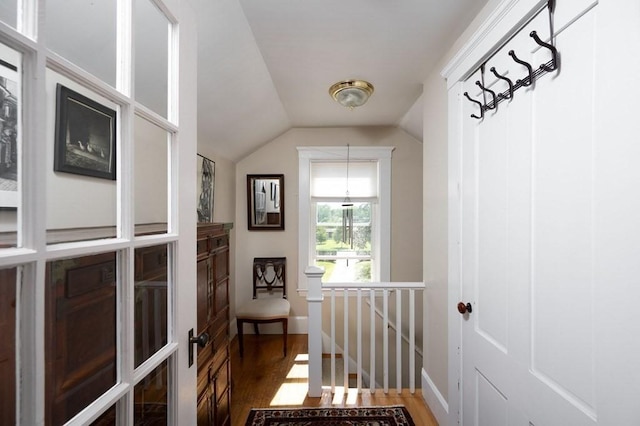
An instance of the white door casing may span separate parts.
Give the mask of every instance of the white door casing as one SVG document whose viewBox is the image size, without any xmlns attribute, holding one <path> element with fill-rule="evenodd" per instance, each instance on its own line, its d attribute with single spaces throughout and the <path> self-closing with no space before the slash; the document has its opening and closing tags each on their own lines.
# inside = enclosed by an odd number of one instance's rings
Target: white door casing
<svg viewBox="0 0 640 426">
<path fill-rule="evenodd" d="M 173 72 L 177 73 L 179 83 L 178 100 L 178 108 L 180 131 L 180 138 L 174 149 L 177 154 L 172 165 L 178 172 L 173 174 L 174 184 L 178 189 L 178 194 L 174 193 L 177 202 L 169 208 L 179 226 L 179 246 L 176 272 L 174 276 L 177 282 L 174 295 L 175 299 L 175 338 L 179 346 L 175 362 L 175 385 L 171 388 L 175 392 L 173 400 L 176 408 L 175 417 L 179 424 L 197 424 L 197 373 L 196 362 L 190 367 L 188 356 L 190 346 L 188 335 L 190 329 L 197 329 L 196 249 L 197 215 L 191 211 L 180 206 L 195 206 L 197 182 L 194 164 L 197 159 L 197 79 L 195 75 L 197 67 L 197 52 L 195 48 L 197 37 L 195 13 L 187 1 L 179 0 L 180 20 L 179 57 L 175 60 Z"/>
<path fill-rule="evenodd" d="M 466 91 L 475 99 L 481 99 L 481 91 L 475 84 L 480 72 L 466 77 L 474 60 L 457 58 L 458 66 L 444 71 L 459 81 L 449 80 L 450 126 L 450 387 L 450 424 L 479 425 L 630 425 L 638 423 L 638 365 L 639 345 L 627 338 L 638 333 L 638 325 L 619 310 L 629 298 L 638 300 L 637 256 L 640 237 L 636 218 L 639 211 L 638 197 L 614 198 L 609 194 L 614 188 L 638 185 L 640 173 L 625 163 L 639 151 L 632 141 L 638 130 L 635 120 L 620 121 L 619 115 L 632 106 L 611 91 L 618 86 L 607 79 L 624 70 L 637 69 L 637 59 L 624 58 L 624 48 L 610 40 L 621 39 L 614 26 L 633 40 L 638 40 L 639 6 L 630 1 L 596 6 L 590 2 L 559 2 L 556 12 L 556 44 L 561 53 L 562 69 L 537 80 L 534 90 L 523 88 L 515 92 L 513 101 L 500 103 L 497 112 L 487 112 L 482 122 L 468 117 L 479 109 L 461 95 Z M 548 59 L 548 50 L 538 49 L 528 35 L 533 28 L 546 40 L 549 33 L 548 19 L 544 11 L 485 63 L 485 86 L 501 92 L 507 86 L 488 71 L 493 65 L 499 71 L 508 70 L 510 79 L 522 78 L 524 68 L 512 62 L 505 52 L 511 49 L 536 67 Z M 533 2 L 503 2 L 501 11 L 533 11 L 539 6 Z M 520 21 L 513 15 L 498 23 L 501 33 L 492 35 L 497 42 Z M 456 310 L 457 301 L 472 302 L 473 312 L 462 317 Z M 493 51 L 475 52 L 484 59 Z M 626 85 L 636 96 L 640 89 Z"/>
</svg>

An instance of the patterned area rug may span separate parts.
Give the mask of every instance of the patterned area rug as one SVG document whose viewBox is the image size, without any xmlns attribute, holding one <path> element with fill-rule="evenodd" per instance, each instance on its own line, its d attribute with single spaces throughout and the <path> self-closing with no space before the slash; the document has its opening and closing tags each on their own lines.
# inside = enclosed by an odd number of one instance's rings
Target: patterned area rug
<svg viewBox="0 0 640 426">
<path fill-rule="evenodd" d="M 401 406 L 390 406 L 388 407 L 333 408 L 274 409 L 251 409 L 245 426 L 416 426 L 405 407 Z"/>
</svg>

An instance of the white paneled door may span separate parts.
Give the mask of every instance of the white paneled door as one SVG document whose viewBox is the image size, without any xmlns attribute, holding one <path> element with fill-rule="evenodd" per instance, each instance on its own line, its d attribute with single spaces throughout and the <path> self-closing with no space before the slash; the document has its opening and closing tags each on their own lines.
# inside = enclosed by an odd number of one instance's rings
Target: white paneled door
<svg viewBox="0 0 640 426">
<path fill-rule="evenodd" d="M 500 102 L 497 109 L 485 112 L 483 120 L 471 118 L 471 114 L 480 115 L 478 106 L 461 96 L 466 91 L 472 99 L 491 101 L 493 95 L 475 82 L 497 93 L 509 90 L 506 80 L 497 78 L 491 68 L 515 81 L 529 74 L 507 54 L 511 50 L 535 68 L 552 58 L 549 50 L 536 44 L 529 34 L 534 29 L 543 40 L 550 39 L 549 15 L 544 10 L 484 64 L 484 76 L 480 69 L 451 90 L 460 115 L 456 182 L 460 190 L 454 217 L 460 225 L 454 235 L 454 285 L 459 285 L 461 348 L 459 421 L 464 425 L 493 426 L 640 425 L 637 403 L 640 399 L 639 385 L 632 383 L 640 362 L 621 364 L 638 355 L 638 344 L 626 342 L 639 329 L 612 301 L 638 297 L 638 192 L 626 199 L 611 198 L 612 188 L 640 183 L 640 167 L 627 168 L 624 158 L 639 153 L 630 143 L 636 123 L 626 122 L 620 128 L 611 125 L 628 100 L 611 103 L 613 87 L 601 72 L 604 68 L 601 48 L 610 35 L 598 39 L 601 33 L 612 30 L 613 17 L 638 13 L 638 6 L 623 1 L 616 6 L 590 7 L 556 25 L 556 45 L 561 53 L 561 69 L 540 77 L 533 86 L 517 89 L 512 100 Z M 620 228 L 628 230 L 627 239 L 617 234 Z"/>
</svg>

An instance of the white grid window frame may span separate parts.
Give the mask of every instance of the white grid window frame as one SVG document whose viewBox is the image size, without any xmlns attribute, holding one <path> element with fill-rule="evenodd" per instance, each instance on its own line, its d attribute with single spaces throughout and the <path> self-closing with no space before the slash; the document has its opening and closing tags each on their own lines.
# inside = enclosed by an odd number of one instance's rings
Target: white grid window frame
<svg viewBox="0 0 640 426">
<path fill-rule="evenodd" d="M 343 146 L 331 146 L 297 147 L 299 163 L 299 190 L 298 271 L 298 292 L 307 292 L 307 280 L 304 272 L 307 267 L 313 264 L 313 256 L 315 244 L 315 234 L 311 232 L 315 227 L 315 212 L 312 206 L 310 180 L 311 162 L 334 161 L 346 161 L 348 149 L 350 161 L 378 161 L 378 199 L 376 236 L 371 239 L 376 242 L 372 247 L 372 257 L 379 259 L 375 264 L 375 270 L 371 273 L 381 282 L 388 282 L 390 278 L 390 250 L 391 200 L 391 160 L 394 147 L 347 146 Z"/>
</svg>

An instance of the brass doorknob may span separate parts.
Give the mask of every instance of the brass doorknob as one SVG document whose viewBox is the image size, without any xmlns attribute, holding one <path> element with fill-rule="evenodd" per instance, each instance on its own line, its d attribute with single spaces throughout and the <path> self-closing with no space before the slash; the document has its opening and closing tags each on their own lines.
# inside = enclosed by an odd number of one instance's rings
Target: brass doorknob
<svg viewBox="0 0 640 426">
<path fill-rule="evenodd" d="M 467 303 L 459 302 L 457 306 L 458 311 L 460 314 L 471 313 L 472 311 L 472 307 L 471 303 Z"/>
</svg>

